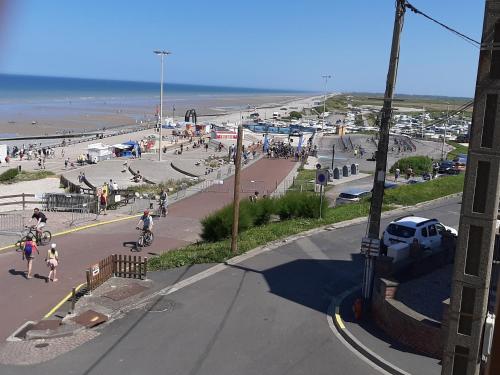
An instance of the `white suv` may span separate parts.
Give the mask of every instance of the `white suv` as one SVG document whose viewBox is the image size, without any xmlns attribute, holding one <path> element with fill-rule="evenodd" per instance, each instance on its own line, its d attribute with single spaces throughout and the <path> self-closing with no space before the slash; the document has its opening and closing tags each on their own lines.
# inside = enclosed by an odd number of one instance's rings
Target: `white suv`
<svg viewBox="0 0 500 375">
<path fill-rule="evenodd" d="M 448 230 L 456 237 L 458 233 L 454 228 L 448 227 L 442 224 L 436 219 L 430 219 L 413 216 L 406 216 L 397 219 L 391 222 L 383 233 L 382 241 L 384 246 L 389 246 L 396 243 L 406 243 L 411 244 L 414 238 L 417 238 L 419 242 L 424 249 L 435 249 L 441 247 L 441 235 L 443 231 Z"/>
</svg>

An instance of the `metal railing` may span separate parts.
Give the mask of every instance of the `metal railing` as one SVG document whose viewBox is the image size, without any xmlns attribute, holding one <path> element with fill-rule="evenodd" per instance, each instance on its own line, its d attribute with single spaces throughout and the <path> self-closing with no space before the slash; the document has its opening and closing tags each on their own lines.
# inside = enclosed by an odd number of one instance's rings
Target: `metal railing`
<svg viewBox="0 0 500 375">
<path fill-rule="evenodd" d="M 98 216 L 98 204 L 97 200 L 91 202 L 72 207 L 70 210 L 71 214 L 71 217 L 69 225 L 71 226 L 75 226 L 86 222 L 93 221 L 97 220 Z"/>
<path fill-rule="evenodd" d="M 21 235 L 24 228 L 24 217 L 19 214 L 0 214 L 0 234 L 5 234 L 9 235 L 13 234 L 17 235 Z"/>
<path fill-rule="evenodd" d="M 97 207 L 91 203 L 95 202 L 96 198 L 94 195 L 80 194 L 49 193 L 48 193 L 43 196 L 43 203 L 45 210 L 50 211 L 56 211 L 71 212 L 76 207 L 84 207 L 85 204 L 93 208 L 94 213 Z"/>
</svg>

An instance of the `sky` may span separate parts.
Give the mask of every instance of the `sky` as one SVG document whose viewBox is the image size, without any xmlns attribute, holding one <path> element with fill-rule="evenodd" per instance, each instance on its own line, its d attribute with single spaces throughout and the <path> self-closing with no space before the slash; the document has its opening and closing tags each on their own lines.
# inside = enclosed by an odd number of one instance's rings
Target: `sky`
<svg viewBox="0 0 500 375">
<path fill-rule="evenodd" d="M 324 91 L 322 75 L 329 74 L 333 77 L 328 83 L 328 91 L 357 92 L 384 92 L 393 29 L 395 0 L 254 0 L 250 1 L 206 0 L 144 0 L 140 1 L 96 0 L 74 1 L 42 0 L 0 0 L 0 4 L 5 3 L 0 19 L 0 73 L 145 81 L 158 81 L 160 73 L 159 58 L 152 53 L 153 49 L 166 49 L 173 53 L 166 58 L 165 77 L 166 82 L 210 85 Z M 401 42 L 401 52 L 396 93 L 473 97 L 479 50 L 449 32 L 420 16 L 407 11 Z M 484 0 L 410 0 L 414 6 L 476 40 L 480 40 L 484 11 Z"/>
</svg>

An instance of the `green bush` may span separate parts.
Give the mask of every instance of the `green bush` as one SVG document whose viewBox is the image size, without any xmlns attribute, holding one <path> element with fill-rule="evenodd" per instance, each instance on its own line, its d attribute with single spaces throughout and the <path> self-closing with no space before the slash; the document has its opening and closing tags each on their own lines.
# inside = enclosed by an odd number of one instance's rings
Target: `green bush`
<svg viewBox="0 0 500 375">
<path fill-rule="evenodd" d="M 432 166 L 433 160 L 426 156 L 413 156 L 409 157 L 403 158 L 394 163 L 390 170 L 391 173 L 394 173 L 395 169 L 398 167 L 403 175 L 410 165 L 415 174 L 420 174 L 425 172 L 429 172 L 432 170 Z"/>
<path fill-rule="evenodd" d="M 201 238 L 206 241 L 210 242 L 214 242 L 230 236 L 232 231 L 233 213 L 233 205 L 231 204 L 212 214 L 206 217 L 201 221 L 202 229 Z M 249 209 L 244 206 L 246 206 L 243 201 L 240 205 L 240 211 L 238 227 L 239 231 L 244 231 L 253 225 Z"/>
<path fill-rule="evenodd" d="M 276 205 L 276 211 L 282 221 L 293 218 L 319 218 L 320 197 L 314 194 L 308 193 L 290 192 L 277 200 Z M 326 199 L 323 202 L 323 209 L 326 209 L 327 205 Z"/>
<path fill-rule="evenodd" d="M 18 169 L 16 168 L 11 168 L 1 174 L 0 175 L 0 181 L 6 182 L 7 181 L 13 180 L 19 173 Z"/>
<path fill-rule="evenodd" d="M 320 200 L 319 196 L 309 193 L 291 192 L 278 199 L 268 198 L 261 199 L 256 202 L 251 202 L 247 200 L 240 202 L 239 230 L 240 233 L 254 226 L 261 226 L 269 223 L 272 215 L 278 214 L 281 220 L 296 218 L 318 218 L 319 214 Z M 231 204 L 212 214 L 206 217 L 202 221 L 202 229 L 201 238 L 206 241 L 210 242 L 219 241 L 230 236 L 232 229 L 232 225 L 233 205 Z M 327 207 L 327 203 L 324 199 L 323 208 L 326 212 Z"/>
</svg>

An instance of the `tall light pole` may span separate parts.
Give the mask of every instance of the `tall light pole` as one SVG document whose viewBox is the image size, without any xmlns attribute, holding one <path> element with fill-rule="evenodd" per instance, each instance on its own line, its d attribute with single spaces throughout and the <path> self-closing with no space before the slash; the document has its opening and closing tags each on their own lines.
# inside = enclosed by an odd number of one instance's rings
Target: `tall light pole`
<svg viewBox="0 0 500 375">
<path fill-rule="evenodd" d="M 446 134 L 447 124 L 449 127 L 449 107 L 450 105 L 447 101 L 447 118 L 445 123 L 444 124 L 444 130 L 442 146 L 442 153 L 441 151 L 442 160 L 446 159 L 445 158 L 445 148 L 446 138 Z"/>
<path fill-rule="evenodd" d="M 167 55 L 171 54 L 171 52 L 163 50 L 155 50 L 153 52 L 161 57 L 161 70 L 160 91 L 160 104 L 159 125 L 159 139 L 158 160 L 161 161 L 161 154 L 162 148 L 161 150 L 162 142 L 162 129 L 163 107 L 163 79 L 164 73 L 163 64 L 164 56 Z"/>
<path fill-rule="evenodd" d="M 327 83 L 329 78 L 330 80 L 331 76 L 332 75 L 322 75 L 322 77 L 325 81 L 324 101 L 323 116 L 323 128 L 325 125 L 325 118 L 326 108 L 327 90 Z"/>
</svg>

